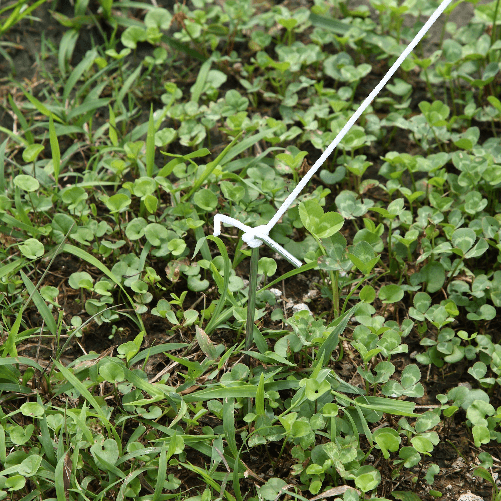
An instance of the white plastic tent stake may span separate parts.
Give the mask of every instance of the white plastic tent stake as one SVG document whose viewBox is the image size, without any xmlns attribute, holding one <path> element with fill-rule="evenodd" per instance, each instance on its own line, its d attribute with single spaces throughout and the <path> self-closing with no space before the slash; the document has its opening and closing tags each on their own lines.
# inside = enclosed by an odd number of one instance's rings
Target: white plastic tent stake
<svg viewBox="0 0 501 501">
<path fill-rule="evenodd" d="M 380 82 L 364 101 L 327 148 L 282 204 L 273 217 L 267 224 L 255 228 L 251 228 L 235 219 L 221 214 L 216 214 L 214 218 L 214 235 L 218 236 L 221 232 L 221 223 L 234 226 L 245 232 L 242 238 L 251 248 L 259 247 L 264 242 L 278 252 L 296 267 L 300 267 L 302 263 L 289 253 L 268 235 L 271 230 L 291 205 L 312 177 L 323 164 L 365 110 L 397 70 L 404 60 L 408 56 L 438 18 L 451 2 L 453 0 L 443 0 L 440 5 L 388 71 Z"/>
</svg>

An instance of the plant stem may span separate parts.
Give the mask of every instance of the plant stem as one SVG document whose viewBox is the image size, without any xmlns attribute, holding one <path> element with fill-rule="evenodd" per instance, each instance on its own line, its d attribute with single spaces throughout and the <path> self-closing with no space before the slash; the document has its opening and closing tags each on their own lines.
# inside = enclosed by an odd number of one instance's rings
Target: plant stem
<svg viewBox="0 0 501 501">
<path fill-rule="evenodd" d="M 256 291 L 257 285 L 257 275 L 259 255 L 259 247 L 257 247 L 252 249 L 250 266 L 249 287 L 247 307 L 246 334 L 245 349 L 249 350 L 251 346 L 253 337 Z M 249 357 L 247 354 L 245 360 L 246 365 L 249 365 Z"/>
<path fill-rule="evenodd" d="M 255 306 L 257 282 L 257 277 L 259 254 L 259 247 L 257 247 L 252 249 L 251 256 L 249 278 L 249 286 L 247 306 L 246 331 L 245 344 L 245 350 L 248 351 L 252 345 L 253 337 L 254 320 L 255 312 Z M 248 368 L 250 364 L 250 356 L 246 353 L 244 359 L 244 363 Z M 252 409 L 252 400 L 250 397 L 247 402 L 247 412 L 250 413 Z"/>
</svg>

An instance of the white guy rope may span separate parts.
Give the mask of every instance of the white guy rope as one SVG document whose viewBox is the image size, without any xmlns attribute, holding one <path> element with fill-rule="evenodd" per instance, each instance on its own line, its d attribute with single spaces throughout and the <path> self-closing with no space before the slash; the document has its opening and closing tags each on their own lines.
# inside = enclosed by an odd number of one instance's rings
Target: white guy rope
<svg viewBox="0 0 501 501">
<path fill-rule="evenodd" d="M 301 262 L 295 258 L 276 242 L 268 236 L 271 230 L 289 208 L 305 186 L 348 132 L 361 115 L 394 74 L 405 59 L 412 51 L 446 8 L 453 0 L 443 0 L 440 5 L 388 71 L 380 82 L 364 101 L 331 143 L 282 204 L 273 217 L 267 224 L 255 228 L 251 228 L 228 216 L 216 214 L 214 220 L 214 235 L 218 236 L 221 231 L 221 223 L 234 226 L 245 232 L 242 238 L 251 248 L 259 247 L 263 241 L 297 267 L 301 267 Z"/>
</svg>

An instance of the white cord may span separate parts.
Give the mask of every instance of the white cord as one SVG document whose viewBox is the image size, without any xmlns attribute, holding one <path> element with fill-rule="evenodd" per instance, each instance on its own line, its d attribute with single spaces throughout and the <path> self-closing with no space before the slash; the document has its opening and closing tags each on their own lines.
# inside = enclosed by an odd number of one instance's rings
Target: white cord
<svg viewBox="0 0 501 501">
<path fill-rule="evenodd" d="M 327 148 L 282 204 L 273 217 L 267 224 L 253 229 L 228 216 L 216 214 L 214 220 L 214 236 L 220 235 L 221 222 L 238 228 L 245 232 L 242 238 L 250 247 L 258 247 L 264 241 L 296 266 L 300 267 L 301 263 L 267 235 L 291 205 L 312 177 L 323 164 L 365 110 L 397 70 L 404 60 L 411 52 L 446 8 L 453 0 L 443 0 L 440 5 L 388 71 L 384 77 L 364 101 Z"/>
</svg>

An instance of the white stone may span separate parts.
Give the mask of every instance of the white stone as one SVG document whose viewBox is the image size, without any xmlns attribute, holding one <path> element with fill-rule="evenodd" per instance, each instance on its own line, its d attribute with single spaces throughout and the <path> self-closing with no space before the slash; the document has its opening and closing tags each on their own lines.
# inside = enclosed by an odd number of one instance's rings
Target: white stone
<svg viewBox="0 0 501 501">
<path fill-rule="evenodd" d="M 292 308 L 294 313 L 299 312 L 297 311 L 307 310 L 311 312 L 308 306 L 304 303 L 300 303 L 293 305 L 293 307 Z"/>
<path fill-rule="evenodd" d="M 468 491 L 468 492 L 461 494 L 457 500 L 458 501 L 484 501 L 484 499 L 483 498 Z"/>
<path fill-rule="evenodd" d="M 303 302 L 309 302 L 313 299 L 317 297 L 319 293 L 319 291 L 315 289 L 312 289 L 314 290 L 310 290 L 305 296 L 304 294 L 303 299 L 302 297 Z"/>
<path fill-rule="evenodd" d="M 282 293 L 279 289 L 275 288 L 270 288 L 269 291 L 277 298 L 275 299 L 280 299 L 282 295 Z"/>
</svg>

